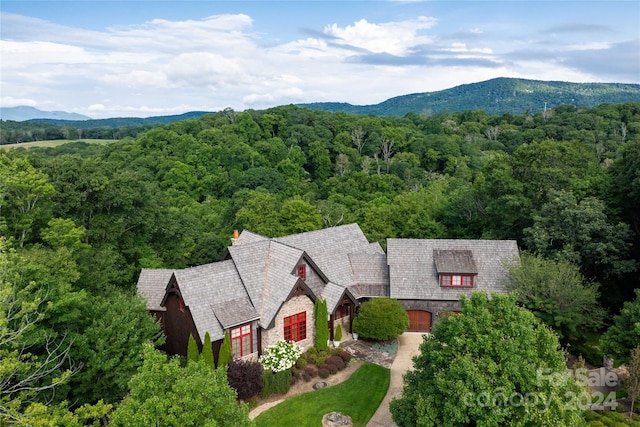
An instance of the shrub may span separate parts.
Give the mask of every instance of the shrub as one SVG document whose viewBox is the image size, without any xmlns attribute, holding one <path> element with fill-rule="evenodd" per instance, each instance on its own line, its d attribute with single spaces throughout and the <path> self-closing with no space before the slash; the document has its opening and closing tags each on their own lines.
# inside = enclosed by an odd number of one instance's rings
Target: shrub
<svg viewBox="0 0 640 427">
<path fill-rule="evenodd" d="M 317 365 L 317 363 L 318 357 L 316 353 L 311 353 L 306 355 L 306 359 L 308 364 Z"/>
<path fill-rule="evenodd" d="M 352 354 L 347 351 L 343 351 L 345 350 L 341 351 L 339 355 L 343 360 L 346 364 L 347 363 L 353 358 Z"/>
<path fill-rule="evenodd" d="M 302 348 L 292 342 L 279 341 L 274 345 L 269 346 L 259 360 L 265 370 L 270 370 L 274 372 L 280 372 L 290 370 L 295 364 L 302 354 Z"/>
<path fill-rule="evenodd" d="M 331 364 L 326 364 L 327 368 L 329 371 L 331 375 L 335 375 L 338 371 L 338 369 L 335 365 Z"/>
<path fill-rule="evenodd" d="M 334 340 L 337 341 L 341 341 L 343 336 L 342 332 L 342 328 L 340 324 L 338 324 L 335 331 L 334 336 Z"/>
<path fill-rule="evenodd" d="M 322 368 L 318 370 L 318 376 L 323 379 L 324 379 L 328 378 L 330 374 L 329 370 L 325 368 Z"/>
<path fill-rule="evenodd" d="M 263 369 L 260 363 L 240 360 L 229 361 L 227 372 L 227 380 L 230 386 L 235 389 L 239 400 L 247 400 L 259 394 L 263 387 Z"/>
<path fill-rule="evenodd" d="M 381 341 L 389 340 L 398 336 L 404 332 L 409 326 L 409 319 L 405 309 L 396 299 L 386 298 L 374 298 L 362 304 L 353 324 L 354 331 L 358 333 L 363 337 Z"/>
<path fill-rule="evenodd" d="M 315 377 L 317 374 L 317 370 L 316 368 L 312 366 L 307 366 L 309 367 L 305 368 L 305 373 L 311 377 Z"/>
<path fill-rule="evenodd" d="M 339 347 L 336 347 L 331 349 L 330 355 L 334 356 L 338 356 L 344 351 L 345 351 L 344 349 Z"/>
<path fill-rule="evenodd" d="M 273 394 L 285 394 L 289 391 L 292 381 L 292 373 L 290 369 L 276 372 L 268 370 L 263 371 L 263 387 L 261 393 L 261 397 L 265 398 Z"/>
<path fill-rule="evenodd" d="M 340 370 L 344 369 L 345 365 L 344 360 L 339 356 L 332 356 L 327 359 L 328 364 L 336 366 L 337 369 Z"/>
<path fill-rule="evenodd" d="M 300 357 L 296 362 L 295 366 L 299 369 L 303 369 L 306 368 L 307 364 L 307 359 L 304 357 Z"/>
</svg>

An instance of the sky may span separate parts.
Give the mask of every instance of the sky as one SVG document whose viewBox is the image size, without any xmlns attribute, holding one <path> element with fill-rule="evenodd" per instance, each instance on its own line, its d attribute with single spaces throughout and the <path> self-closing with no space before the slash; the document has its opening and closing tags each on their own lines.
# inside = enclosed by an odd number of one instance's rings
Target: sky
<svg viewBox="0 0 640 427">
<path fill-rule="evenodd" d="M 138 117 L 179 114 L 190 111 L 219 111 L 228 107 L 238 111 L 309 102 L 346 102 L 359 105 L 375 104 L 395 96 L 441 90 L 500 77 L 577 82 L 640 83 L 640 1 L 622 1 L 370 1 L 4 1 L 0 1 L 0 107 L 31 106 L 42 110 L 76 112 L 93 118 Z"/>
</svg>

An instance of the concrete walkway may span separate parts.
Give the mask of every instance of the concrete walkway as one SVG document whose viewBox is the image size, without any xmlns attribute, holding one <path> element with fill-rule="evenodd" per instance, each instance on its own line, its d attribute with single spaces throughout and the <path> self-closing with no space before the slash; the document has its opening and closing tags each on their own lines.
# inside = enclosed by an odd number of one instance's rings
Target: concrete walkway
<svg viewBox="0 0 640 427">
<path fill-rule="evenodd" d="M 374 415 L 367 425 L 367 427 L 376 427 L 381 426 L 385 427 L 396 426 L 392 419 L 389 409 L 389 404 L 393 397 L 399 396 L 403 387 L 403 381 L 402 377 L 407 370 L 412 369 L 413 365 L 412 358 L 419 354 L 419 347 L 423 340 L 423 335 L 416 333 L 405 333 L 398 338 L 398 348 L 396 356 L 390 369 L 391 373 L 390 384 L 387 394 Z"/>
</svg>

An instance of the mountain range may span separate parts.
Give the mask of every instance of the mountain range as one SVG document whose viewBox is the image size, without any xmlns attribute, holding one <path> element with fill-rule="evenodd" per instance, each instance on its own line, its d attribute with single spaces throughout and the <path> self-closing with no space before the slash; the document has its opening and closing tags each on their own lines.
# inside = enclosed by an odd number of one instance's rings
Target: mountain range
<svg viewBox="0 0 640 427">
<path fill-rule="evenodd" d="M 486 81 L 458 86 L 445 90 L 404 95 L 392 98 L 377 104 L 369 105 L 353 105 L 348 103 L 330 102 L 321 102 L 298 104 L 298 106 L 314 110 L 339 111 L 351 114 L 386 116 L 403 116 L 409 112 L 432 114 L 470 110 L 483 110 L 490 115 L 534 113 L 566 104 L 590 108 L 603 103 L 617 104 L 627 102 L 640 102 L 640 84 L 604 83 L 577 83 L 554 81 L 544 81 L 507 78 L 497 78 Z M 18 121 L 34 120 L 82 128 L 138 126 L 164 124 L 198 117 L 211 112 L 195 111 L 177 115 L 142 118 L 126 118 L 93 119 L 79 114 L 60 111 L 42 111 L 32 107 L 0 107 L 0 119 Z"/>
</svg>

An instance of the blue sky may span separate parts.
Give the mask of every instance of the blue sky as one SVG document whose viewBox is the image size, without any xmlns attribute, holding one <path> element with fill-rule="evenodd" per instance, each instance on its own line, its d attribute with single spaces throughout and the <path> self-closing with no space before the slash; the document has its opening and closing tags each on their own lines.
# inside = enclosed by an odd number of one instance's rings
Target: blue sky
<svg viewBox="0 0 640 427">
<path fill-rule="evenodd" d="M 124 116 L 148 117 L 196 110 L 217 111 L 230 106 L 236 110 L 257 109 L 292 103 L 326 101 L 373 104 L 398 95 L 439 90 L 498 77 L 585 82 L 640 83 L 640 1 L 342 1 L 1 1 L 0 6 L 0 106 L 30 105 L 45 110 L 71 111 L 97 118 Z"/>
</svg>

